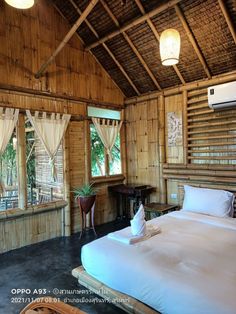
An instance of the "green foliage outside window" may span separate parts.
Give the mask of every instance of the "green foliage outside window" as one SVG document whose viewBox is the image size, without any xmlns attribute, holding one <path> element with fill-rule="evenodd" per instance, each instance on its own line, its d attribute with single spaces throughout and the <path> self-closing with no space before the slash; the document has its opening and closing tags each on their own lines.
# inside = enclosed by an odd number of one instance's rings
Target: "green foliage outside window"
<svg viewBox="0 0 236 314">
<path fill-rule="evenodd" d="M 91 123 L 90 127 L 90 131 L 91 153 L 91 171 L 92 177 L 100 176 L 104 176 L 106 175 L 105 170 L 106 158 L 108 158 L 105 152 L 104 146 L 94 126 Z M 109 175 L 121 174 L 121 163 L 120 142 L 120 136 L 117 136 L 117 138 L 114 146 L 112 150 L 112 159 L 109 163 Z"/>
</svg>

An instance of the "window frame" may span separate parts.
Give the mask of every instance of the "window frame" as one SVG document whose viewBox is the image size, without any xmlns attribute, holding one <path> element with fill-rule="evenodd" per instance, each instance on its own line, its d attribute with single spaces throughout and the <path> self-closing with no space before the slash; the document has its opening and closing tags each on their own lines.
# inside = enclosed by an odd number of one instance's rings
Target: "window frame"
<svg viewBox="0 0 236 314">
<path fill-rule="evenodd" d="M 109 172 L 109 161 L 108 156 L 105 152 L 105 175 L 103 176 L 97 176 L 93 177 L 92 175 L 91 158 L 91 140 L 90 125 L 94 123 L 92 121 L 89 116 L 87 127 L 87 131 L 86 133 L 88 134 L 87 139 L 87 159 L 88 163 L 89 179 L 90 182 L 108 182 L 113 181 L 122 180 L 125 178 L 124 173 L 124 145 L 121 144 L 124 143 L 124 122 L 122 125 L 119 133 L 120 135 L 120 153 L 121 159 L 120 157 L 121 167 L 121 172 L 120 174 L 116 174 L 110 175 Z M 121 115 L 122 117 L 123 113 L 121 110 Z"/>
</svg>

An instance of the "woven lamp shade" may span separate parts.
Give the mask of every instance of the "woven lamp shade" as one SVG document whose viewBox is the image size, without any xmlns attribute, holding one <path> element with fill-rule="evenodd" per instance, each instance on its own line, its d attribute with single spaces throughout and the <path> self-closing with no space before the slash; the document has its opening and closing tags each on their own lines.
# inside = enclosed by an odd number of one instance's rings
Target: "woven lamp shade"
<svg viewBox="0 0 236 314">
<path fill-rule="evenodd" d="M 6 3 L 13 7 L 20 9 L 26 9 L 31 8 L 34 4 L 34 0 L 5 0 Z"/>
<path fill-rule="evenodd" d="M 160 37 L 160 49 L 161 61 L 163 65 L 168 66 L 174 65 L 178 63 L 179 62 L 180 46 L 180 35 L 178 31 L 174 29 L 165 29 L 167 30 L 163 31 Z"/>
</svg>

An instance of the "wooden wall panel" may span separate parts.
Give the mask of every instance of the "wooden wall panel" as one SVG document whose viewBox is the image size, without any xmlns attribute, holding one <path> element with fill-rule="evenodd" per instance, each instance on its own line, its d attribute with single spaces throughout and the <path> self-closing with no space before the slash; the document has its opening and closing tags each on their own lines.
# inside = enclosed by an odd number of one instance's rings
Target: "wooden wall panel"
<svg viewBox="0 0 236 314">
<path fill-rule="evenodd" d="M 158 128 L 159 124 L 158 115 L 158 100 L 152 100 L 128 106 L 125 111 L 126 126 L 127 160 L 127 179 L 128 183 L 139 184 L 148 184 L 156 187 L 156 192 L 151 195 L 151 199 L 155 201 L 159 200 L 159 147 Z"/>
<path fill-rule="evenodd" d="M 103 102 L 118 107 L 123 106 L 124 95 L 101 66 L 90 53 L 85 51 L 77 35 L 74 35 L 68 43 L 48 68 L 44 76 L 39 79 L 34 78 L 35 74 L 56 48 L 70 28 L 66 21 L 59 14 L 49 0 L 39 0 L 32 9 L 25 11 L 13 9 L 2 0 L 0 14 L 0 106 L 5 107 L 43 111 L 65 113 L 71 113 L 76 120 L 86 116 L 86 105 L 95 102 L 104 106 Z M 1 246 L 5 251 L 51 238 L 62 234 L 61 225 L 61 212 L 55 218 L 51 213 L 37 215 L 31 219 L 27 216 L 0 223 Z M 70 145 L 69 150 L 70 154 L 69 161 L 71 187 L 81 185 L 86 177 L 85 170 L 84 121 L 74 121 L 69 123 L 69 136 L 68 141 Z M 99 195 L 95 223 L 103 223 L 114 218 L 115 209 L 111 205 L 105 187 Z M 81 229 L 81 219 L 77 204 L 71 194 L 71 228 L 73 233 Z M 10 230 L 15 230 L 14 235 L 10 236 Z M 78 98 L 84 98 L 83 102 L 76 100 Z M 46 95 L 38 95 L 41 91 Z M 75 100 L 68 100 L 69 96 Z M 38 172 L 38 180 L 41 180 Z M 124 150 L 124 140 L 122 146 Z"/>
<path fill-rule="evenodd" d="M 1 4 L 0 17 L 0 37 L 1 41 L 0 54 L 0 83 L 44 91 L 76 96 L 119 104 L 123 104 L 123 95 L 105 71 L 96 61 L 90 53 L 85 51 L 76 34 L 72 38 L 48 68 L 44 76 L 39 79 L 34 79 L 34 74 L 38 71 L 40 67 L 50 56 L 64 37 L 71 27 L 68 24 L 59 14 L 55 9 L 50 0 L 41 0 L 36 2 L 33 8 L 27 11 L 14 9 L 4 2 Z"/>
<path fill-rule="evenodd" d="M 8 220 L 0 220 L 0 253 L 6 252 L 23 246 L 28 245 L 61 236 L 62 232 L 61 227 L 61 209 L 57 209 L 59 210 L 55 210 L 34 215 L 31 215 Z"/>
<path fill-rule="evenodd" d="M 236 171 L 235 167 L 236 161 L 236 109 L 232 109 L 217 111 L 211 110 L 208 106 L 206 86 L 200 87 L 195 86 L 191 89 L 180 92 L 176 89 L 176 94 L 162 96 L 160 93 L 152 100 L 143 100 L 144 97 L 137 98 L 137 102 L 128 104 L 126 108 L 127 132 L 127 157 L 128 173 L 127 180 L 131 183 L 148 183 L 157 187 L 157 195 L 156 199 L 164 203 L 165 199 L 164 191 L 165 189 L 164 180 L 167 185 L 167 195 L 166 202 L 173 204 L 178 204 L 178 186 L 182 183 L 214 186 L 218 186 L 225 189 L 234 190 L 236 185 L 235 182 Z M 178 144 L 168 147 L 168 133 L 167 116 L 169 112 L 174 112 L 178 117 L 182 117 L 182 139 Z M 161 116 L 162 112 L 161 109 L 161 97 L 164 97 L 165 109 L 165 117 L 164 122 Z M 165 127 L 165 150 L 161 150 L 161 146 L 163 131 L 163 122 Z M 165 163 L 162 170 L 163 159 L 165 159 Z"/>
</svg>

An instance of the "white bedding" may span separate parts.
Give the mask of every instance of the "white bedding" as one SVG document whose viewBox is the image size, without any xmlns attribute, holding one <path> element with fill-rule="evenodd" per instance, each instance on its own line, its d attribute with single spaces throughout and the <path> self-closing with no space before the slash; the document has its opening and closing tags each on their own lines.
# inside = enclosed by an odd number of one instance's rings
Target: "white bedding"
<svg viewBox="0 0 236 314">
<path fill-rule="evenodd" d="M 161 233 L 147 240 L 130 246 L 110 239 L 106 236 L 85 245 L 82 249 L 82 263 L 87 272 L 94 277 L 112 288 L 136 298 L 164 314 L 236 314 L 236 219 L 230 218 L 218 218 L 189 212 L 179 211 L 153 219 L 147 223 L 156 224 L 161 227 Z"/>
</svg>

